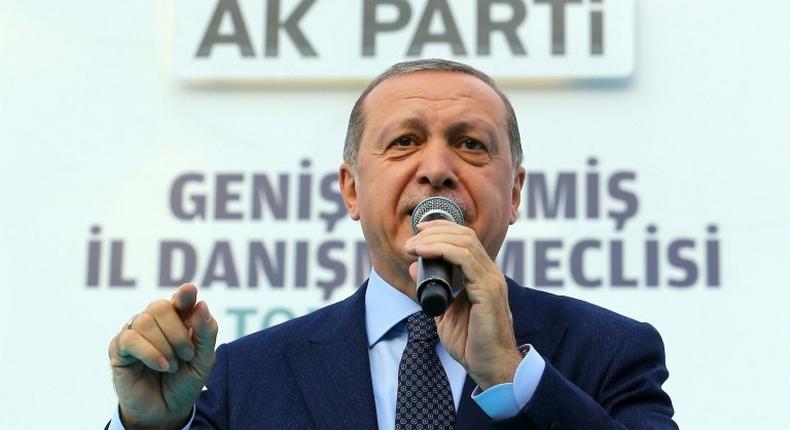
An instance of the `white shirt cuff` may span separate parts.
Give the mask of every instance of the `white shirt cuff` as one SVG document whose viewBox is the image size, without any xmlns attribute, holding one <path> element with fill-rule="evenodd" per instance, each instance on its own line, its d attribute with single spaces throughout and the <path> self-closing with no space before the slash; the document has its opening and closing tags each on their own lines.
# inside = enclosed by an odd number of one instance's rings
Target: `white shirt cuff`
<svg viewBox="0 0 790 430">
<path fill-rule="evenodd" d="M 536 390 L 545 369 L 545 361 L 532 345 L 527 345 L 529 350 L 517 368 L 512 383 L 499 384 L 481 392 L 479 385 L 472 393 L 472 398 L 492 420 L 504 420 L 515 416 L 526 406 Z"/>
<path fill-rule="evenodd" d="M 125 430 L 120 417 L 120 406 L 117 406 L 114 413 L 107 430 Z M 189 430 L 193 421 L 195 416 L 196 410 L 195 406 L 193 406 L 191 416 L 188 422 L 181 430 Z"/>
</svg>

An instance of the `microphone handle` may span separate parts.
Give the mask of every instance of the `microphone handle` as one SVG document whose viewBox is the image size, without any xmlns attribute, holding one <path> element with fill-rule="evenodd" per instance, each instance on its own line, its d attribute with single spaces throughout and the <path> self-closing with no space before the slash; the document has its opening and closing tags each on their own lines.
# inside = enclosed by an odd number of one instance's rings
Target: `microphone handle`
<svg viewBox="0 0 790 430">
<path fill-rule="evenodd" d="M 440 258 L 425 258 L 419 257 L 417 278 L 418 282 L 417 289 L 417 298 L 424 312 L 429 316 L 434 317 L 443 314 L 453 299 L 452 290 L 450 283 L 452 276 L 452 265 Z"/>
</svg>

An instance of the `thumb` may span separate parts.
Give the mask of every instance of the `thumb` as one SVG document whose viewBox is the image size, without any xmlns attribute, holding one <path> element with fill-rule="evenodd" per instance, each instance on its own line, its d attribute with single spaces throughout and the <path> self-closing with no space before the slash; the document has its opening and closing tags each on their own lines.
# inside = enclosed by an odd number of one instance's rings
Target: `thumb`
<svg viewBox="0 0 790 430">
<path fill-rule="evenodd" d="M 417 279 L 417 262 L 412 262 L 414 263 L 411 263 L 408 270 L 410 275 L 413 281 L 414 279 L 415 283 Z"/>
<path fill-rule="evenodd" d="M 207 304 L 201 300 L 194 306 L 194 310 L 188 319 L 188 326 L 192 328 L 193 334 L 193 340 L 195 347 L 195 357 L 192 362 L 192 365 L 198 368 L 202 372 L 208 373 L 214 361 L 214 351 L 218 329 L 217 322 L 210 313 Z"/>
</svg>

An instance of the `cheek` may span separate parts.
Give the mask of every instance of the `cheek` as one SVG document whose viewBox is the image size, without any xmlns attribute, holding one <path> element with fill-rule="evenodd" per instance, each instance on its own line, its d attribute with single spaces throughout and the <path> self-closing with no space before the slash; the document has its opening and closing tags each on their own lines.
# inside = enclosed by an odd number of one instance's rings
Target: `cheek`
<svg viewBox="0 0 790 430">
<path fill-rule="evenodd" d="M 500 231 L 507 228 L 512 217 L 513 206 L 512 205 L 512 186 L 509 182 L 509 178 L 500 177 L 495 173 L 489 176 L 490 181 L 484 181 L 479 178 L 471 190 L 474 201 L 477 218 L 475 229 L 481 236 L 490 238 L 500 235 Z"/>
<path fill-rule="evenodd" d="M 359 208 L 360 216 L 374 222 L 381 222 L 396 213 L 397 205 L 399 197 L 395 184 L 386 174 L 382 173 L 368 178 L 367 181 L 362 183 L 358 190 Z"/>
<path fill-rule="evenodd" d="M 512 184 L 509 175 L 505 176 L 502 172 L 492 172 L 490 175 L 486 175 L 484 180 L 479 179 L 472 184 L 478 208 L 488 213 L 493 214 L 504 212 L 508 215 L 512 204 Z"/>
</svg>

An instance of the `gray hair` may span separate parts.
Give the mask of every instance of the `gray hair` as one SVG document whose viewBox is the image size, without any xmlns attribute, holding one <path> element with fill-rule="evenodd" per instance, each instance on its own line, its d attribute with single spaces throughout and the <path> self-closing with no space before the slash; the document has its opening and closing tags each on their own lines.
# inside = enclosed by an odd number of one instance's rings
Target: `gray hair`
<svg viewBox="0 0 790 430">
<path fill-rule="evenodd" d="M 365 120 L 362 109 L 364 101 L 369 93 L 382 82 L 395 76 L 422 71 L 443 71 L 463 73 L 473 76 L 487 84 L 499 95 L 505 106 L 507 114 L 506 123 L 511 149 L 511 154 L 514 166 L 521 165 L 523 154 L 516 115 L 508 98 L 499 88 L 491 77 L 473 67 L 454 61 L 439 59 L 420 59 L 397 63 L 372 80 L 364 90 L 357 100 L 350 114 L 343 152 L 344 161 L 350 163 L 355 169 L 357 165 L 359 148 L 365 124 Z"/>
</svg>

